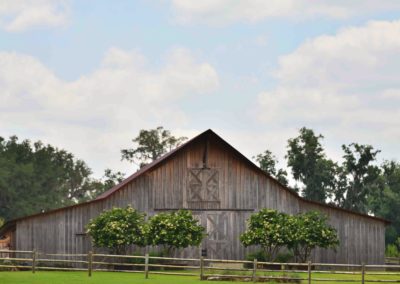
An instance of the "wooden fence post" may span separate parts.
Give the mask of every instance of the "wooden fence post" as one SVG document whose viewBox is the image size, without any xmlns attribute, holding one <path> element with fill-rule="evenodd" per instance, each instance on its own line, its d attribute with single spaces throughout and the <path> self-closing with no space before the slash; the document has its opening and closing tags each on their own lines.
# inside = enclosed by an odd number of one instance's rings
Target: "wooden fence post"
<svg viewBox="0 0 400 284">
<path fill-rule="evenodd" d="M 257 274 L 256 276 L 257 270 L 257 264 L 258 266 L 257 261 L 257 259 L 255 258 L 253 262 L 253 270 L 252 281 L 255 282 L 256 282 L 257 278 Z"/>
<path fill-rule="evenodd" d="M 145 255 L 145 279 L 148 279 L 149 271 L 149 255 L 147 252 Z"/>
<path fill-rule="evenodd" d="M 366 283 L 365 282 L 365 264 L 363 261 L 362 265 L 362 269 L 361 267 L 362 270 L 361 272 L 362 274 L 362 284 Z"/>
<path fill-rule="evenodd" d="M 92 275 L 92 270 L 93 266 L 92 268 L 93 262 L 93 255 L 92 251 L 89 251 L 87 258 L 88 258 L 88 276 L 91 277 Z"/>
<path fill-rule="evenodd" d="M 35 273 L 36 269 L 36 250 L 33 250 L 32 253 L 32 273 Z"/>
<path fill-rule="evenodd" d="M 312 266 L 311 265 L 311 261 L 308 261 L 308 284 L 311 284 L 311 270 Z"/>
<path fill-rule="evenodd" d="M 200 258 L 200 280 L 204 280 L 204 258 L 202 255 Z"/>
</svg>

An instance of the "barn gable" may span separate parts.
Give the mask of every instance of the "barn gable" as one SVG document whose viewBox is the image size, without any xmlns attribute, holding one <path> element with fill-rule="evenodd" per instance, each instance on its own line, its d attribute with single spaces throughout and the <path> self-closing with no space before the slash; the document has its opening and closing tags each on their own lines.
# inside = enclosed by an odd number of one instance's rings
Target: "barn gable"
<svg viewBox="0 0 400 284">
<path fill-rule="evenodd" d="M 314 202 L 305 200 L 264 172 L 211 130 L 207 130 L 134 174 L 93 201 L 15 220 L 17 248 L 23 250 L 34 249 L 51 252 L 84 253 L 91 249 L 90 239 L 84 234 L 86 224 L 103 210 L 130 205 L 139 210 L 151 215 L 161 211 L 175 210 L 184 208 L 192 210 L 203 226 L 207 228 L 208 236 L 201 246 L 209 250 L 209 257 L 241 259 L 248 251 L 239 243 L 239 235 L 245 230 L 246 220 L 253 212 L 263 208 L 269 208 L 292 214 L 310 210 L 320 210 L 329 216 L 331 224 L 337 228 L 341 241 L 341 245 L 337 253 L 327 250 L 315 250 L 314 261 L 359 263 L 363 260 L 368 263 L 383 263 L 385 220 Z M 198 257 L 198 249 L 186 249 L 182 256 Z"/>
</svg>

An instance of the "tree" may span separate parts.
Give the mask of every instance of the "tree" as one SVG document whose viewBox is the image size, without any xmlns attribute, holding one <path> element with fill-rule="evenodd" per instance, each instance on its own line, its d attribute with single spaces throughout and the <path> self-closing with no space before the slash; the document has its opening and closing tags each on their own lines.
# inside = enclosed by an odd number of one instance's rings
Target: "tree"
<svg viewBox="0 0 400 284">
<path fill-rule="evenodd" d="M 313 130 L 304 127 L 300 129 L 300 133 L 298 137 L 288 140 L 288 151 L 286 156 L 288 163 L 288 167 L 290 167 L 295 180 L 304 184 L 303 192 L 303 196 L 308 199 L 321 202 L 325 202 L 335 186 L 335 172 L 336 164 L 331 160 L 326 158 L 321 142 L 324 136 L 320 135 L 316 136 Z"/>
<path fill-rule="evenodd" d="M 140 130 L 139 135 L 131 141 L 137 146 L 134 148 L 121 150 L 122 160 L 126 160 L 130 162 L 138 164 L 141 167 L 155 160 L 167 152 L 175 148 L 188 138 L 184 137 L 177 137 L 173 136 L 169 130 L 165 130 L 164 128 L 160 126 L 155 129 L 145 130 Z"/>
<path fill-rule="evenodd" d="M 194 218 L 191 212 L 186 210 L 181 210 L 174 212 L 157 214 L 149 219 L 147 233 L 149 237 L 149 244 L 155 246 L 163 246 L 165 254 L 170 255 L 174 249 L 185 248 L 189 246 L 199 246 L 205 235 L 204 232 L 205 229 L 199 224 L 198 220 Z"/>
<path fill-rule="evenodd" d="M 327 224 L 327 217 L 316 211 L 311 211 L 291 217 L 288 225 L 290 228 L 292 237 L 287 246 L 294 251 L 293 252 L 297 260 L 304 263 L 308 260 L 313 249 L 317 247 L 324 248 L 331 248 L 335 249 L 339 244 L 339 242 L 336 230 L 331 226 Z"/>
<path fill-rule="evenodd" d="M 8 140 L 0 137 L 0 215 L 7 220 L 40 212 L 73 204 L 91 199 L 108 188 L 115 181 L 121 177 L 119 173 L 105 172 L 110 176 L 99 180 L 92 178 L 92 171 L 84 161 L 75 158 L 73 154 L 65 150 L 57 148 L 51 145 L 46 145 L 39 141 L 32 143 L 28 140 L 19 141 L 17 136 L 12 136 Z"/>
<path fill-rule="evenodd" d="M 240 237 L 241 243 L 246 247 L 253 245 L 258 245 L 262 247 L 268 260 L 273 261 L 280 249 L 290 243 L 293 236 L 292 235 L 291 227 L 286 225 L 289 223 L 289 217 L 287 214 L 281 213 L 275 210 L 263 209 L 256 213 L 252 214 L 247 222 L 248 222 L 248 228 Z"/>
<path fill-rule="evenodd" d="M 386 227 L 386 244 L 393 244 L 400 235 L 400 163 L 393 161 L 385 161 L 381 166 L 381 173 L 376 183 L 378 188 L 371 191 L 368 197 L 368 208 L 374 215 L 379 216 L 388 220 L 391 220 L 391 224 Z M 400 249 L 400 241 L 399 243 L 399 251 Z"/>
<path fill-rule="evenodd" d="M 106 169 L 101 179 L 92 179 L 89 184 L 90 188 L 87 189 L 86 194 L 86 200 L 90 200 L 96 197 L 111 188 L 123 181 L 125 174 L 119 171 L 115 172 L 110 169 Z"/>
<path fill-rule="evenodd" d="M 87 226 L 87 231 L 92 238 L 94 246 L 101 248 L 107 248 L 111 249 L 113 253 L 120 254 L 125 254 L 128 246 L 133 245 L 144 246 L 146 245 L 145 224 L 144 220 L 145 218 L 145 213 L 140 213 L 131 207 L 129 206 L 125 208 L 114 208 L 104 212 L 97 217 L 91 220 Z"/>
<path fill-rule="evenodd" d="M 17 136 L 13 136 L 8 140 L 0 137 L 0 215 L 4 216 L 7 220 L 13 218 L 59 207 L 71 204 L 76 202 L 75 198 L 83 194 L 78 193 L 79 191 L 84 192 L 86 187 L 81 183 L 74 181 L 77 174 L 73 171 L 78 168 L 84 169 L 78 173 L 85 176 L 79 176 L 80 182 L 83 182 L 91 172 L 83 161 L 76 160 L 72 154 L 64 150 L 58 149 L 50 145 L 45 145 L 39 141 L 32 144 L 29 140 L 24 140 L 19 142 Z"/>
<path fill-rule="evenodd" d="M 274 177 L 281 183 L 286 186 L 288 185 L 287 173 L 284 169 L 279 169 L 277 170 L 276 166 L 278 162 L 276 158 L 272 153 L 271 151 L 267 150 L 262 153 L 257 155 L 258 156 L 253 157 L 259 164 L 260 168 L 268 174 Z"/>
<path fill-rule="evenodd" d="M 343 144 L 342 148 L 345 153 L 343 157 L 344 161 L 341 167 L 338 168 L 339 180 L 337 187 L 335 190 L 335 202 L 341 207 L 359 212 L 368 213 L 368 197 L 371 194 L 379 188 L 378 179 L 380 172 L 379 167 L 372 164 L 376 159 L 376 155 L 381 151 L 375 150 L 369 145 L 362 145 L 355 143 L 353 143 L 347 146 Z"/>
</svg>

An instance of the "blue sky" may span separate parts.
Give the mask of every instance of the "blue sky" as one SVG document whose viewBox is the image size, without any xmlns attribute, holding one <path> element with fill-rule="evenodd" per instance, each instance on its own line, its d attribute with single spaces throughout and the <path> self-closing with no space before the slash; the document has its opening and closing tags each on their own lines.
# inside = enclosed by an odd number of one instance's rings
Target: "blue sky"
<svg viewBox="0 0 400 284">
<path fill-rule="evenodd" d="M 99 176 L 106 166 L 130 173 L 135 167 L 120 161 L 119 149 L 130 146 L 130 140 L 142 129 L 163 125 L 177 135 L 193 136 L 211 127 L 249 157 L 269 148 L 283 162 L 287 138 L 294 137 L 301 126 L 310 127 L 323 134 L 328 155 L 336 159 L 341 157 L 340 144 L 355 142 L 370 144 L 382 150 L 380 159 L 399 159 L 400 121 L 400 24 L 400 1 L 381 1 L 324 1 L 282 0 L 276 1 L 238 0 L 190 1 L 177 0 L 125 1 L 93 1 L 11 0 L 0 3 L 0 136 L 6 137 L 15 134 L 22 138 L 39 139 L 67 149 L 86 161 Z"/>
</svg>

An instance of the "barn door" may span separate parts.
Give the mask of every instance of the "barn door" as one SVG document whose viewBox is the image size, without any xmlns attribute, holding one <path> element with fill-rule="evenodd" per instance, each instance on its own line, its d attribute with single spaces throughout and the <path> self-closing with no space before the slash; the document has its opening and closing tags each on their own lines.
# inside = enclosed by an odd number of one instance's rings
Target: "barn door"
<svg viewBox="0 0 400 284">
<path fill-rule="evenodd" d="M 229 258 L 231 253 L 230 251 L 229 232 L 229 216 L 227 212 L 217 212 L 213 213 L 207 213 L 206 223 L 207 235 L 208 235 L 206 249 L 207 247 L 208 257 L 216 259 L 220 259 Z"/>
</svg>

